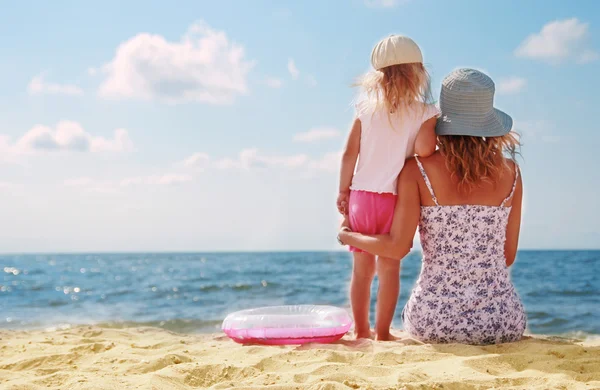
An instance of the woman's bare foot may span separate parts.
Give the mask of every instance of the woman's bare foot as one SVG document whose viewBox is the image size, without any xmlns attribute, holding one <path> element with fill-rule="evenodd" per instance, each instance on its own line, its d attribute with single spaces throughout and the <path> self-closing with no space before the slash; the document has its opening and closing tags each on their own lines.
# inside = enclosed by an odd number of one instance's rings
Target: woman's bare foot
<svg viewBox="0 0 600 390">
<path fill-rule="evenodd" d="M 390 333 L 386 333 L 388 334 L 378 334 L 376 338 L 377 341 L 395 341 L 399 340 L 399 338 L 394 336 Z"/>
</svg>

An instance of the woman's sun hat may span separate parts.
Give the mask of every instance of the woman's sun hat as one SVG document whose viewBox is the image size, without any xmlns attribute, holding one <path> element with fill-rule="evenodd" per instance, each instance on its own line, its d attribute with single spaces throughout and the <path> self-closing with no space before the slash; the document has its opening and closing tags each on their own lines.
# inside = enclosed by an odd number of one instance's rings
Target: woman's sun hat
<svg viewBox="0 0 600 390">
<path fill-rule="evenodd" d="M 411 63 L 422 63 L 423 59 L 421 51 L 418 45 L 409 37 L 398 35 L 390 35 L 377 43 L 373 49 L 371 56 L 371 65 L 377 70 L 390 66 L 395 65 Z"/>
<path fill-rule="evenodd" d="M 440 97 L 440 106 L 441 114 L 436 126 L 436 135 L 456 135 L 482 137 L 493 137 L 506 135 L 512 130 L 513 120 L 509 115 L 493 107 L 494 100 L 495 84 L 489 76 L 477 70 L 465 68 L 461 68 L 452 72 L 443 80 Z"/>
</svg>

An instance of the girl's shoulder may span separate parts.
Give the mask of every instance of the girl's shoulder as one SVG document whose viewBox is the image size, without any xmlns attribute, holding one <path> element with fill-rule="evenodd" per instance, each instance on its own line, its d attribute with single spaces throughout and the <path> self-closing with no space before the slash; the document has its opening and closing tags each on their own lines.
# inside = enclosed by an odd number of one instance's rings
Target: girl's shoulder
<svg viewBox="0 0 600 390">
<path fill-rule="evenodd" d="M 438 107 L 434 104 L 424 102 L 420 101 L 415 101 L 410 104 L 404 104 L 399 112 L 412 118 L 415 120 L 423 122 L 433 117 L 440 117 L 440 111 Z"/>
<path fill-rule="evenodd" d="M 382 110 L 377 107 L 375 103 L 367 99 L 356 102 L 354 105 L 355 111 L 355 119 L 360 120 L 362 127 L 362 131 L 367 131 L 371 128 L 373 124 L 378 122 L 381 115 Z"/>
<path fill-rule="evenodd" d="M 436 104 L 430 103 L 426 103 L 420 102 L 419 105 L 422 114 L 422 118 L 423 122 L 435 117 L 437 118 L 441 116 L 441 112 L 439 108 Z"/>
<path fill-rule="evenodd" d="M 376 111 L 376 107 L 375 106 L 372 102 L 367 99 L 360 99 L 362 100 L 357 100 L 354 104 L 355 113 L 356 117 L 360 119 L 372 114 Z"/>
</svg>

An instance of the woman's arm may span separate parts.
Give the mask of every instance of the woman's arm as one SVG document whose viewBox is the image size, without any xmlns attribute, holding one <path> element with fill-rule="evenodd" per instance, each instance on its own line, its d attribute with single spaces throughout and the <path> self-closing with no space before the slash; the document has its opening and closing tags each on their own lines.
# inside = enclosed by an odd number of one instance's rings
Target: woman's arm
<svg viewBox="0 0 600 390">
<path fill-rule="evenodd" d="M 417 169 L 415 159 L 409 159 L 406 163 L 404 168 L 399 176 L 398 183 L 398 196 L 393 218 L 392 228 L 389 234 L 376 235 L 364 235 L 356 232 L 340 231 L 339 237 L 343 244 L 350 245 L 373 254 L 384 257 L 395 259 L 401 259 L 410 251 L 420 215 L 420 199 L 417 178 Z"/>
<path fill-rule="evenodd" d="M 513 264 L 516 256 L 518 245 L 521 221 L 522 201 L 522 194 L 523 190 L 522 185 L 521 175 L 519 175 L 514 195 L 512 201 L 512 208 L 509 216 L 506 235 L 505 250 L 506 264 L 508 267 Z"/>
<path fill-rule="evenodd" d="M 436 150 L 437 138 L 435 133 L 435 129 L 437 121 L 437 117 L 432 117 L 426 121 L 422 124 L 420 129 L 415 140 L 415 145 L 414 150 L 416 155 L 423 157 L 427 157 L 433 154 Z"/>
<path fill-rule="evenodd" d="M 341 164 L 339 186 L 339 191 L 337 201 L 337 207 L 339 212 L 343 214 L 347 214 L 347 210 L 346 210 L 349 192 L 357 160 L 359 155 L 361 131 L 361 123 L 360 119 L 356 118 L 351 129 L 343 152 Z"/>
</svg>

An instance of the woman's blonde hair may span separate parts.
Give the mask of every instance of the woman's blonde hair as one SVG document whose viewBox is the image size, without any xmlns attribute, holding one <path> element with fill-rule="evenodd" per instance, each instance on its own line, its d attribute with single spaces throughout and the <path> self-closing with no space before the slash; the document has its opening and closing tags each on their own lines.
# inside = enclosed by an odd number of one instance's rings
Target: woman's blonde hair
<svg viewBox="0 0 600 390">
<path fill-rule="evenodd" d="M 355 85 L 361 88 L 367 103 L 368 110 L 373 112 L 379 109 L 384 109 L 389 114 L 399 112 L 410 106 L 420 103 L 429 103 L 433 102 L 430 84 L 430 77 L 426 69 L 422 63 L 409 63 L 405 64 L 393 65 L 375 71 L 371 71 L 362 76 Z"/>
<path fill-rule="evenodd" d="M 495 137 L 481 137 L 452 135 L 438 136 L 438 144 L 440 151 L 444 157 L 447 168 L 458 182 L 459 191 L 468 192 L 483 182 L 496 184 L 508 166 L 508 161 L 506 157 L 515 162 L 520 144 L 518 134 L 512 132 L 503 136 Z"/>
</svg>

